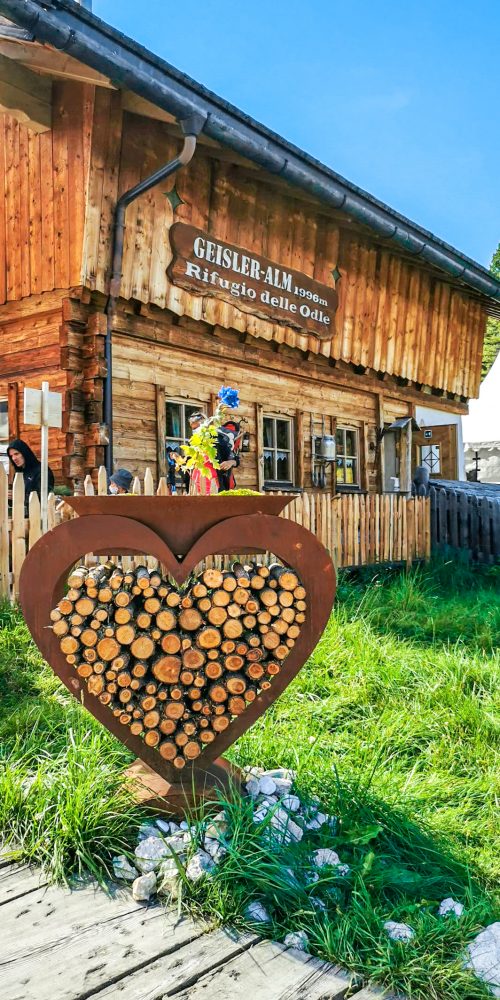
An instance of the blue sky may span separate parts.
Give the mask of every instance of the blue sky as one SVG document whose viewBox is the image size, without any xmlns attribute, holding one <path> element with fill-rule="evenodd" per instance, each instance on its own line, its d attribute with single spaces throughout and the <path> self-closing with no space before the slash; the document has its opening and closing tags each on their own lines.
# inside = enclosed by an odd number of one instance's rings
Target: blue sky
<svg viewBox="0 0 500 1000">
<path fill-rule="evenodd" d="M 500 92 L 500 4 L 497 0 L 480 0 L 475 6 L 460 0 L 376 0 L 309 0 L 309 4 L 295 0 L 210 0 L 175 3 L 164 0 L 93 0 L 93 12 L 382 200 L 486 266 L 500 240 L 498 96 Z"/>
</svg>

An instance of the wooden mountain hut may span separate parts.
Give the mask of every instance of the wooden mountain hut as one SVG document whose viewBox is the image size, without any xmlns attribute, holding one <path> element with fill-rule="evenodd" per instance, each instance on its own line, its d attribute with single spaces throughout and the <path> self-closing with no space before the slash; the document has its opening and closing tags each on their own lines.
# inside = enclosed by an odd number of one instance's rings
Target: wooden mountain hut
<svg viewBox="0 0 500 1000">
<path fill-rule="evenodd" d="M 166 472 L 166 446 L 179 447 L 189 434 L 188 419 L 194 409 L 211 410 L 221 384 L 238 387 L 246 435 L 237 484 L 260 489 L 408 493 L 415 465 L 432 463 L 432 475 L 450 480 L 463 474 L 460 418 L 479 389 L 483 336 L 487 316 L 500 310 L 500 284 L 481 266 L 335 173 L 94 16 L 73 0 L 0 0 L 0 447 L 19 434 L 38 447 L 38 431 L 23 426 L 23 388 L 46 381 L 63 395 L 63 430 L 51 431 L 50 461 L 59 481 L 81 490 L 84 477 L 103 463 L 141 474 L 148 465 L 158 477 Z"/>
</svg>

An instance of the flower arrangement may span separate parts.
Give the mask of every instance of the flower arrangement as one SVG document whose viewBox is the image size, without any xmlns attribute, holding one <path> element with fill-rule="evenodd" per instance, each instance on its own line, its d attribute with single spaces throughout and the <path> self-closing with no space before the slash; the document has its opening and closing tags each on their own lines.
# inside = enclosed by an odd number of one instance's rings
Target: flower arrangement
<svg viewBox="0 0 500 1000">
<path fill-rule="evenodd" d="M 209 464 L 215 469 L 221 468 L 217 458 L 216 448 L 218 431 L 227 418 L 227 411 L 235 409 L 239 406 L 239 391 L 230 387 L 221 386 L 218 395 L 218 402 L 214 414 L 203 421 L 192 434 L 188 444 L 182 446 L 183 456 L 179 462 L 183 469 L 190 472 L 198 470 L 202 476 L 208 478 L 210 474 Z"/>
</svg>

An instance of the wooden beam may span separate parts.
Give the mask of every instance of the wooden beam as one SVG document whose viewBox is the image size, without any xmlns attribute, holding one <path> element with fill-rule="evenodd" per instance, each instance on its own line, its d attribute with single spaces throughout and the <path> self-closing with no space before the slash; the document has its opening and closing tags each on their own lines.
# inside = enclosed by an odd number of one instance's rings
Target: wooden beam
<svg viewBox="0 0 500 1000">
<path fill-rule="evenodd" d="M 262 492 L 264 483 L 264 469 L 263 446 L 263 407 L 260 403 L 255 403 L 255 416 L 256 438 L 256 452 L 257 474 L 257 488 L 259 492 Z"/>
<path fill-rule="evenodd" d="M 73 57 L 44 45 L 32 42 L 3 37 L 0 25 L 0 53 L 25 67 L 49 76 L 63 78 L 113 89 L 117 89 L 106 76 L 80 62 Z"/>
<path fill-rule="evenodd" d="M 302 410 L 296 410 L 295 427 L 295 485 L 302 489 L 305 487 L 305 458 L 304 451 L 305 447 L 304 434 L 304 414 Z"/>
<path fill-rule="evenodd" d="M 166 411 L 165 388 L 156 384 L 155 389 L 156 413 L 157 439 L 157 478 L 163 477 L 167 477 L 167 466 L 165 445 L 166 433 Z"/>
<path fill-rule="evenodd" d="M 381 393 L 376 395 L 376 407 L 377 441 L 375 457 L 377 467 L 377 479 L 379 492 L 382 493 L 384 488 L 384 467 L 385 457 L 384 438 L 381 436 L 384 428 L 384 397 Z"/>
<path fill-rule="evenodd" d="M 9 58 L 0 54 L 0 110 L 10 115 L 33 131 L 39 133 L 50 130 L 52 122 L 52 86 L 51 81 L 35 73 Z"/>
<path fill-rule="evenodd" d="M 19 438 L 19 401 L 18 382 L 8 382 L 8 427 L 9 439 L 11 440 Z"/>
</svg>

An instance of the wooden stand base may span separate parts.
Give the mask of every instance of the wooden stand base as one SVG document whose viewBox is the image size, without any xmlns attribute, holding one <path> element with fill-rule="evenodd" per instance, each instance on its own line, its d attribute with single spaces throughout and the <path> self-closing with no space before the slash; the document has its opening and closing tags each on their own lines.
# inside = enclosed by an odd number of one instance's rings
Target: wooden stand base
<svg viewBox="0 0 500 1000">
<path fill-rule="evenodd" d="M 160 813 L 173 816 L 183 816 L 192 811 L 202 802 L 206 803 L 212 800 L 216 803 L 216 790 L 226 793 L 233 789 L 241 791 L 242 776 L 238 769 L 223 758 L 219 758 L 205 770 L 200 770 L 182 782 L 171 784 L 157 774 L 139 758 L 127 769 L 126 774 L 133 784 L 133 794 L 137 803 Z"/>
</svg>

